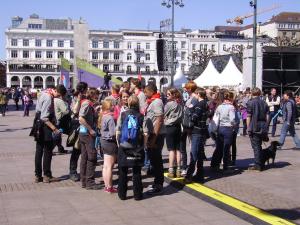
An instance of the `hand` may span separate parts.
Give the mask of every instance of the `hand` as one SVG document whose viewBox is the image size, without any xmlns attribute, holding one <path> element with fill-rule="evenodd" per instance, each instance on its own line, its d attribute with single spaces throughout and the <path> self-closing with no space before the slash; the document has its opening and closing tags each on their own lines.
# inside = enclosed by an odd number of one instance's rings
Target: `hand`
<svg viewBox="0 0 300 225">
<path fill-rule="evenodd" d="M 54 134 L 57 135 L 61 134 L 61 131 L 58 129 L 56 127 L 53 131 Z"/>
<path fill-rule="evenodd" d="M 89 134 L 94 137 L 95 135 L 96 137 L 96 133 L 92 128 L 90 131 L 89 129 Z"/>
</svg>

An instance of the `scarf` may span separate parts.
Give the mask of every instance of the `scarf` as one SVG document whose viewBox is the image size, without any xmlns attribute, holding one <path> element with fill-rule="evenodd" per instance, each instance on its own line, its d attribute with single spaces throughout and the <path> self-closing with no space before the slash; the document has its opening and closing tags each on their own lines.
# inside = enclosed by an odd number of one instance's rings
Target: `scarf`
<svg viewBox="0 0 300 225">
<path fill-rule="evenodd" d="M 149 105 L 156 99 L 160 99 L 161 95 L 160 97 L 160 93 L 156 93 L 154 94 L 153 94 L 151 98 L 147 99 L 147 104 Z"/>
</svg>

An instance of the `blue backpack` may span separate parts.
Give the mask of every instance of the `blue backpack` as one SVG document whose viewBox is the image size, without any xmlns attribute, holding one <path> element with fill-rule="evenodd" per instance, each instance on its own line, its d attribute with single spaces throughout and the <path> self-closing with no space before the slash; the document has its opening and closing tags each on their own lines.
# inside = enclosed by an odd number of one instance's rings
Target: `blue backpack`
<svg viewBox="0 0 300 225">
<path fill-rule="evenodd" d="M 127 114 L 122 125 L 121 135 L 120 142 L 120 146 L 126 148 L 133 148 L 137 146 L 138 142 L 140 126 L 138 119 L 135 115 L 131 114 Z"/>
</svg>

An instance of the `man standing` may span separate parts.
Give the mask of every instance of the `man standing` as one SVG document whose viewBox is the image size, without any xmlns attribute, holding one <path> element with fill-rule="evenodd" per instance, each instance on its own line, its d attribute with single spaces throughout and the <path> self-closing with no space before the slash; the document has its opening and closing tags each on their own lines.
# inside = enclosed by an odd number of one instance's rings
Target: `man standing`
<svg viewBox="0 0 300 225">
<path fill-rule="evenodd" d="M 146 86 L 145 90 L 145 94 L 147 98 L 147 103 L 148 105 L 145 111 L 145 115 L 143 124 L 143 128 L 145 139 L 145 145 L 147 146 L 147 150 L 149 155 L 150 161 L 154 175 L 154 184 L 149 188 L 148 193 L 151 194 L 155 194 L 160 193 L 163 189 L 164 176 L 163 172 L 162 149 L 164 145 L 164 133 L 163 129 L 164 106 L 159 93 L 157 93 L 157 87 L 151 83 Z"/>
<path fill-rule="evenodd" d="M 247 102 L 247 121 L 248 133 L 250 138 L 252 149 L 253 147 L 255 164 L 256 165 L 249 167 L 249 171 L 250 170 L 262 171 L 264 166 L 261 162 L 262 146 L 262 142 L 265 137 L 267 137 L 267 133 L 268 109 L 266 102 L 260 99 L 261 94 L 261 90 L 258 88 L 253 88 L 252 93 L 253 98 Z"/>
<path fill-rule="evenodd" d="M 300 150 L 300 141 L 295 131 L 295 127 L 294 126 L 296 121 L 297 113 L 296 105 L 294 100 L 292 91 L 285 91 L 285 92 L 283 96 L 284 102 L 282 112 L 283 110 L 283 123 L 281 131 L 280 140 L 280 145 L 283 147 L 287 133 L 288 131 L 293 138 L 293 140 L 296 145 L 297 146 L 292 149 L 296 150 Z"/>
<path fill-rule="evenodd" d="M 58 85 L 55 90 L 49 89 L 42 93 L 37 102 L 36 109 L 36 119 L 40 121 L 41 133 L 38 139 L 36 139 L 35 167 L 35 183 L 42 182 L 49 183 L 54 181 L 58 181 L 58 179 L 52 176 L 51 168 L 52 152 L 54 148 L 55 144 L 55 138 L 61 135 L 60 130 L 56 126 L 56 121 L 54 109 L 54 98 L 56 97 L 65 96 L 67 89 L 62 85 Z M 44 177 L 42 177 L 42 169 L 44 174 Z M 42 165 L 42 158 L 43 160 L 43 168 Z"/>
<path fill-rule="evenodd" d="M 278 115 L 277 114 L 280 107 L 280 97 L 276 94 L 276 90 L 277 89 L 273 88 L 271 90 L 271 95 L 270 95 L 266 98 L 266 102 L 269 107 L 269 113 L 270 111 L 268 125 L 269 127 L 271 122 L 272 122 L 272 137 L 274 137 L 276 132 L 276 128 Z"/>
</svg>

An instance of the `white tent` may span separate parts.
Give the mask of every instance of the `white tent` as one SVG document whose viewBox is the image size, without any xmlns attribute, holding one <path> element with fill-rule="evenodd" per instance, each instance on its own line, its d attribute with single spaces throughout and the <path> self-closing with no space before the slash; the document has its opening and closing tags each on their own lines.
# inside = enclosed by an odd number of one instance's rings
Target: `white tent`
<svg viewBox="0 0 300 225">
<path fill-rule="evenodd" d="M 174 77 L 174 86 L 177 87 L 182 87 L 183 85 L 184 84 L 188 82 L 187 78 L 185 76 L 180 68 L 178 68 Z"/>
<path fill-rule="evenodd" d="M 200 76 L 193 81 L 199 86 L 216 86 L 220 85 L 220 74 L 216 69 L 213 64 L 211 60 L 210 60 L 207 66 Z"/>
<path fill-rule="evenodd" d="M 229 60 L 229 61 L 224 69 L 221 74 L 220 85 L 223 86 L 229 86 L 234 87 L 232 86 L 237 86 L 241 83 L 242 85 L 243 81 L 243 75 L 239 70 L 235 64 L 231 56 Z"/>
</svg>

